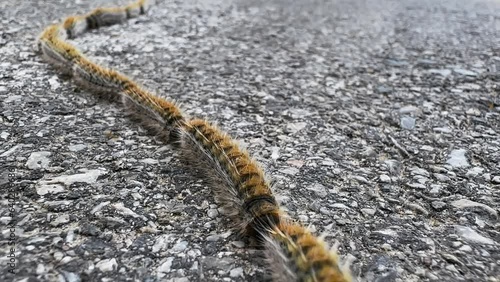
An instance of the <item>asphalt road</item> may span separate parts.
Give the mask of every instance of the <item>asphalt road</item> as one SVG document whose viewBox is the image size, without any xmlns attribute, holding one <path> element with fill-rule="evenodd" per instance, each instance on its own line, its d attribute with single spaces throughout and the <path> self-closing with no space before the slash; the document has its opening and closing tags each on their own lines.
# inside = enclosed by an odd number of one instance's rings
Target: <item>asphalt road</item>
<svg viewBox="0 0 500 282">
<path fill-rule="evenodd" d="M 186 1 L 158 1 L 148 16 L 86 34 L 73 42 L 92 59 L 126 73 L 159 94 L 178 100 L 187 114 L 212 120 L 233 135 L 259 160 L 275 183 L 274 191 L 291 216 L 301 221 L 331 244 L 337 243 L 342 258 L 353 260 L 352 273 L 362 281 L 500 281 L 500 97 L 500 1 L 392 1 L 190 0 Z M 266 279 L 261 253 L 229 230 L 229 224 L 206 188 L 180 165 L 174 150 L 148 136 L 116 106 L 82 90 L 49 66 L 33 50 L 35 39 L 44 26 L 72 14 L 86 12 L 98 6 L 127 3 L 99 1 L 50 1 L 4 0 L 0 2 L 0 174 L 1 204 L 0 281 L 261 281 Z M 16 201 L 11 210 L 9 199 L 15 191 Z"/>
</svg>

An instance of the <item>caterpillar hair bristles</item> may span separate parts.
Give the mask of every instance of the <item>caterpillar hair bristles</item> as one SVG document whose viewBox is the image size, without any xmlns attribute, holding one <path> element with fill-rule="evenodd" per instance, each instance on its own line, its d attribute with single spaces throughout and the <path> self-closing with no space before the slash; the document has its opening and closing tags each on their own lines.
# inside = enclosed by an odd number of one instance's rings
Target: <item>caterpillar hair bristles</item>
<svg viewBox="0 0 500 282">
<path fill-rule="evenodd" d="M 189 121 L 181 128 L 179 146 L 184 158 L 203 165 L 202 169 L 212 185 L 216 197 L 230 212 L 238 230 L 249 235 L 257 235 L 257 230 L 279 223 L 281 212 L 261 169 L 249 156 L 247 152 L 243 150 L 226 134 L 205 120 L 195 119 Z"/>
<path fill-rule="evenodd" d="M 154 95 L 136 86 L 124 91 L 125 95 L 122 95 L 121 100 L 122 103 L 129 113 L 131 118 L 140 123 L 150 134 L 154 135 L 159 139 L 165 142 L 172 142 L 172 132 L 184 122 L 184 117 L 182 113 L 175 103 Z"/>
<path fill-rule="evenodd" d="M 63 27 L 66 31 L 67 37 L 71 39 L 74 38 L 87 31 L 88 27 L 87 21 L 85 17 L 81 16 L 69 16 L 63 23 Z"/>
<path fill-rule="evenodd" d="M 65 34 L 62 29 L 59 25 L 51 25 L 44 30 L 38 41 L 39 50 L 43 55 L 44 58 L 59 69 L 66 74 L 71 74 L 74 61 L 83 56 L 75 47 L 59 38 Z"/>
<path fill-rule="evenodd" d="M 127 11 L 123 8 L 118 7 L 116 8 L 98 8 L 93 11 L 86 16 L 87 26 L 90 29 L 95 29 L 106 26 L 117 24 L 124 22 L 127 18 Z"/>
<path fill-rule="evenodd" d="M 126 89 L 133 82 L 125 76 L 111 69 L 104 68 L 92 62 L 86 58 L 83 57 L 76 61 L 73 67 L 73 74 L 77 82 L 84 87 L 89 90 L 97 92 L 113 92 L 117 93 Z"/>
<path fill-rule="evenodd" d="M 119 23 L 146 13 L 153 1 L 139 0 L 123 7 L 111 8 L 98 8 L 85 15 L 67 17 L 61 24 L 51 25 L 44 30 L 38 39 L 39 51 L 48 62 L 64 73 L 71 75 L 75 82 L 90 92 L 105 95 L 125 108 L 133 120 L 137 121 L 150 133 L 156 136 L 160 141 L 171 144 L 178 151 L 182 162 L 200 174 L 214 193 L 216 199 L 232 222 L 237 233 L 256 239 L 259 244 L 264 247 L 268 264 L 268 270 L 274 281 L 299 281 L 344 282 L 351 281 L 347 263 L 343 265 L 339 263 L 335 248 L 329 250 L 321 237 L 316 237 L 305 227 L 291 220 L 280 206 L 272 192 L 271 185 L 259 164 L 226 133 L 208 121 L 201 119 L 190 119 L 185 116 L 176 103 L 151 93 L 132 79 L 117 71 L 99 65 L 87 58 L 76 48 L 65 40 L 74 38 L 92 29 Z"/>
<path fill-rule="evenodd" d="M 283 220 L 277 225 L 271 229 L 264 235 L 266 247 L 266 260 L 270 264 L 274 281 L 351 281 L 350 273 L 346 267 L 339 264 L 337 253 L 327 249 L 324 241 L 312 235 L 308 229 L 301 225 L 288 220 Z"/>
<path fill-rule="evenodd" d="M 127 15 L 128 18 L 132 18 L 144 14 L 149 10 L 150 6 L 154 4 L 153 0 L 147 1 L 149 0 L 142 0 L 135 2 L 128 5 L 125 8 Z"/>
</svg>

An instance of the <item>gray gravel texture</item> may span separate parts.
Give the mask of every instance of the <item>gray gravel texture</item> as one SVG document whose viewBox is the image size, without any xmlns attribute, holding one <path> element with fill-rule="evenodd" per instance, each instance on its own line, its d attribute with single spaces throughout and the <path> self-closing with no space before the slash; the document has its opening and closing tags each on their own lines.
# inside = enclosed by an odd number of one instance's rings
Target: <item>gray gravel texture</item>
<svg viewBox="0 0 500 282">
<path fill-rule="evenodd" d="M 385 1 L 189 0 L 185 1 L 159 1 L 148 16 L 86 34 L 73 42 L 90 58 L 124 72 L 157 93 L 178 100 L 187 114 L 213 120 L 240 141 L 263 165 L 276 184 L 273 189 L 288 212 L 335 245 L 344 259 L 353 259 L 352 272 L 361 281 L 500 281 L 500 100 L 498 96 L 500 77 L 500 3 L 496 1 Z M 2 238 L 0 245 L 1 281 L 259 281 L 267 279 L 260 253 L 232 231 L 209 190 L 178 162 L 176 152 L 147 135 L 115 105 L 81 90 L 34 54 L 32 45 L 43 27 L 70 14 L 82 13 L 101 5 L 123 4 L 128 1 L 24 1 L 4 0 L 0 2 L 0 189 L 17 193 L 14 209 L 10 210 L 9 193 L 2 193 L 0 215 Z M 16 245 L 8 244 L 12 235 Z M 15 265 L 8 264 L 13 256 Z"/>
</svg>

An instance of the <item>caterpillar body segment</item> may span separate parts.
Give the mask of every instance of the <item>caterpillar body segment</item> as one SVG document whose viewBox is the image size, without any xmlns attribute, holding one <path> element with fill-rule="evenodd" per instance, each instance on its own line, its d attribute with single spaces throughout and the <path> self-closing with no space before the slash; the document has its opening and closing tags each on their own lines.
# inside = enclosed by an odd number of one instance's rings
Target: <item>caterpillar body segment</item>
<svg viewBox="0 0 500 282">
<path fill-rule="evenodd" d="M 237 229 L 246 235 L 255 236 L 260 232 L 277 224 L 280 220 L 282 213 L 266 179 L 262 170 L 246 151 L 240 149 L 236 143 L 226 134 L 205 120 L 194 119 L 187 122 L 178 130 L 179 138 L 178 145 L 186 160 L 199 167 L 211 184 L 218 200 L 224 207 L 236 225 Z"/>
<path fill-rule="evenodd" d="M 125 8 L 125 12 L 128 19 L 137 17 L 145 12 L 143 10 L 141 7 L 138 3 L 133 3 L 128 5 Z"/>
<path fill-rule="evenodd" d="M 62 40 L 66 40 L 64 31 L 61 27 L 61 26 L 57 24 L 53 24 L 45 28 L 41 34 L 38 39 L 39 41 L 42 40 L 51 41 L 55 39 Z"/>
<path fill-rule="evenodd" d="M 182 124 L 184 123 L 185 119 L 182 112 L 175 103 L 164 98 L 154 95 L 134 84 L 123 91 L 122 100 L 123 105 L 128 109 L 134 119 L 140 122 L 143 127 L 163 141 L 167 142 L 171 141 L 172 132 Z"/>
<path fill-rule="evenodd" d="M 169 143 L 177 140 L 172 140 L 172 132 L 183 122 L 184 118 L 178 109 L 178 114 L 173 113 L 172 118 L 165 120 L 162 117 L 159 113 L 144 105 L 139 103 L 128 95 L 124 94 L 121 97 L 121 101 L 131 119 L 139 123 L 143 128 L 147 130 L 149 134 L 153 135 L 162 142 Z M 165 100 L 165 103 L 170 103 L 172 107 L 176 107 L 174 103 Z M 176 112 L 174 109 L 172 112 Z"/>
<path fill-rule="evenodd" d="M 65 74 L 68 75 L 72 74 L 71 70 L 73 65 L 70 57 L 66 56 L 66 52 L 62 51 L 62 48 L 53 42 L 49 41 L 39 41 L 39 48 L 45 60 Z"/>
<path fill-rule="evenodd" d="M 301 225 L 287 220 L 283 220 L 264 235 L 266 257 L 273 277 L 273 281 L 286 282 L 290 281 L 305 282 L 348 282 L 352 281 L 348 264 L 344 266 L 340 266 L 338 256 L 334 250 L 328 250 L 325 243 L 320 239 L 314 236 L 308 229 Z"/>
<path fill-rule="evenodd" d="M 78 84 L 89 90 L 101 93 L 117 93 L 126 89 L 135 83 L 132 80 L 114 70 L 101 67 L 88 59 L 84 57 L 78 59 L 73 67 L 73 75 Z"/>
<path fill-rule="evenodd" d="M 93 11 L 86 16 L 87 27 L 90 29 L 96 29 L 100 27 L 113 25 L 118 24 L 124 22 L 127 18 L 127 13 L 125 9 L 121 7 L 117 7 L 115 8 L 98 8 Z"/>
<path fill-rule="evenodd" d="M 72 45 L 64 41 L 65 34 L 62 28 L 58 25 L 51 25 L 44 30 L 38 40 L 39 49 L 47 61 L 58 68 L 66 74 L 70 74 L 73 72 L 71 70 L 74 63 L 78 60 L 83 57 L 79 50 Z"/>
<path fill-rule="evenodd" d="M 67 37 L 71 39 L 75 38 L 84 33 L 88 30 L 88 28 L 87 19 L 83 16 L 71 16 L 67 18 L 66 18 L 62 25 L 67 34 Z"/>
<path fill-rule="evenodd" d="M 134 119 L 140 122 L 143 127 L 163 141 L 168 142 L 170 133 L 184 118 L 182 113 L 175 103 L 155 95 L 145 90 L 132 80 L 124 75 L 114 70 L 102 67 L 83 57 L 81 57 L 73 67 L 73 75 L 78 84 L 91 91 L 110 95 L 112 100 L 119 99 Z"/>
<path fill-rule="evenodd" d="M 104 8 L 98 8 L 86 15 L 86 23 L 88 29 L 96 29 L 100 27 L 123 23 L 126 19 L 133 18 L 146 13 L 154 2 L 153 0 L 139 0 L 124 7 Z"/>
<path fill-rule="evenodd" d="M 149 9 L 152 4 L 154 4 L 154 1 L 150 0 L 140 0 L 138 1 L 130 4 L 125 7 L 126 15 L 127 13 L 127 18 L 133 18 L 139 16 L 137 15 L 145 14 Z"/>
<path fill-rule="evenodd" d="M 137 17 L 146 13 L 154 2 L 151 0 L 139 0 L 130 4 L 129 4 L 124 7 L 104 8 L 98 8 L 87 14 L 82 16 L 71 16 L 66 18 L 62 25 L 67 34 L 67 37 L 71 39 L 75 38 L 84 33 L 88 30 L 121 23 L 128 19 Z"/>
</svg>

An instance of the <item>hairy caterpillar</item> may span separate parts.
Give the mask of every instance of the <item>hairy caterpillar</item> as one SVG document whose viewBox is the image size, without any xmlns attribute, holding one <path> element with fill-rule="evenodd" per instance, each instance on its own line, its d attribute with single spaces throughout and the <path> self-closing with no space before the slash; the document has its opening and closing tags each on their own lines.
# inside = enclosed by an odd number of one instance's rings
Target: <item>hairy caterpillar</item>
<svg viewBox="0 0 500 282">
<path fill-rule="evenodd" d="M 127 19 L 134 18 L 147 12 L 154 1 L 150 0 L 139 0 L 124 7 L 104 8 L 98 8 L 83 16 L 70 16 L 66 18 L 62 25 L 66 32 L 68 38 L 74 38 L 88 30 L 121 23 Z"/>
<path fill-rule="evenodd" d="M 216 127 L 204 120 L 195 119 L 187 122 L 178 131 L 178 146 L 186 159 L 202 166 L 202 170 L 214 188 L 216 196 L 226 209 L 239 230 L 247 235 L 254 236 L 264 228 L 272 227 L 278 223 L 282 214 L 261 169 L 250 157 L 247 152 L 241 150 L 231 138 Z"/>
<path fill-rule="evenodd" d="M 296 223 L 284 220 L 275 226 L 264 236 L 266 249 L 266 257 L 269 264 L 272 268 L 272 276 L 274 281 L 331 281 L 346 282 L 351 280 L 348 263 L 341 267 L 335 250 L 327 250 L 326 245 L 323 241 L 313 235 L 304 227 Z"/>
<path fill-rule="evenodd" d="M 51 25 L 45 29 L 40 37 L 38 42 L 39 48 L 45 59 L 50 63 L 60 69 L 63 73 L 67 74 L 71 74 L 74 61 L 83 56 L 80 52 L 70 44 L 66 42 L 61 39 L 63 32 L 59 25 Z"/>
<path fill-rule="evenodd" d="M 184 162 L 200 169 L 214 191 L 216 198 L 226 209 L 237 230 L 243 235 L 254 236 L 265 246 L 272 276 L 277 281 L 350 281 L 349 271 L 340 267 L 335 253 L 328 250 L 323 242 L 314 236 L 303 226 L 289 221 L 277 202 L 262 170 L 246 151 L 242 150 L 231 137 L 207 121 L 200 119 L 187 119 L 175 103 L 150 93 L 128 77 L 114 70 L 102 67 L 88 59 L 72 45 L 65 40 L 82 34 L 88 30 L 123 22 L 126 18 L 133 18 L 147 11 L 151 3 L 146 0 L 140 0 L 124 7 L 114 8 L 99 8 L 83 16 L 70 16 L 63 23 L 49 26 L 42 32 L 38 42 L 44 58 L 50 63 L 73 77 L 78 84 L 92 92 L 105 93 L 122 104 L 147 129 L 164 141 L 173 143 L 180 154 Z"/>
</svg>

